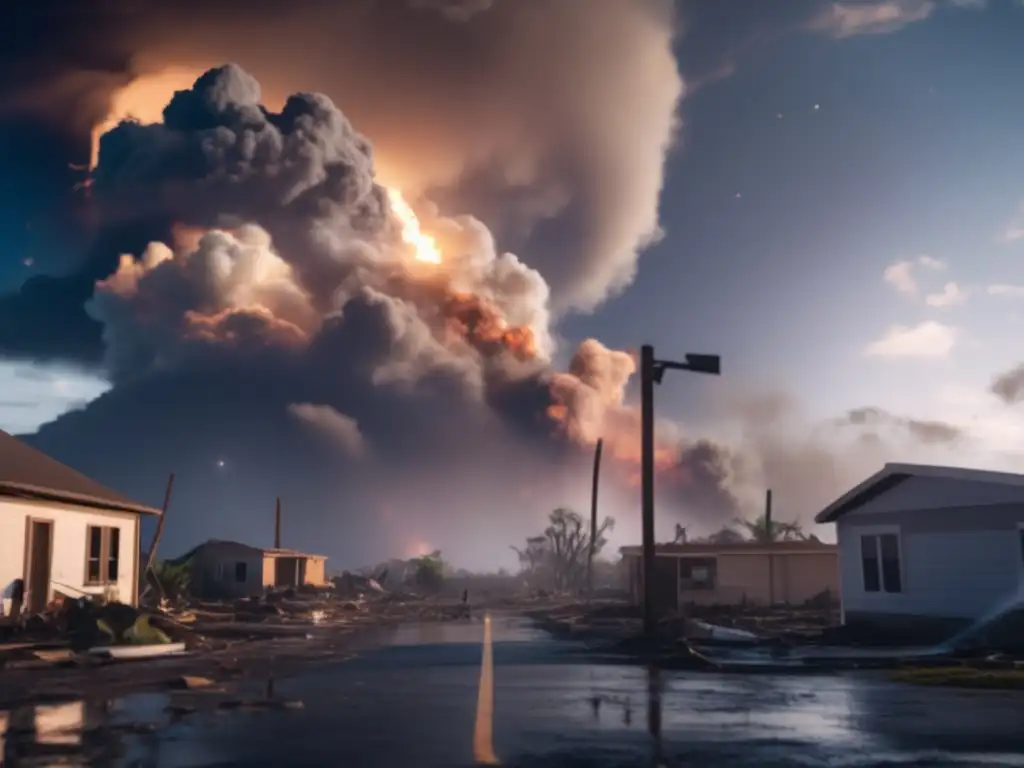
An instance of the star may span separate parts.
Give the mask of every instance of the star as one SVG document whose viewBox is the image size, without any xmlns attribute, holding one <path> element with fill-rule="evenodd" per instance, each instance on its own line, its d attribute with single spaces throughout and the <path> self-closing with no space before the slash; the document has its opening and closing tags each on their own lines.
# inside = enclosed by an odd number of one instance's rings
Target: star
<svg viewBox="0 0 1024 768">
<path fill-rule="evenodd" d="M 742 196 L 740 192 L 736 192 L 734 196 L 735 199 L 740 199 Z"/>
<path fill-rule="evenodd" d="M 776 114 L 777 119 L 783 119 L 784 115 L 784 114 L 780 112 Z"/>
<path fill-rule="evenodd" d="M 217 462 L 217 467 L 220 468 L 224 468 L 226 463 L 223 459 L 219 459 Z"/>
</svg>

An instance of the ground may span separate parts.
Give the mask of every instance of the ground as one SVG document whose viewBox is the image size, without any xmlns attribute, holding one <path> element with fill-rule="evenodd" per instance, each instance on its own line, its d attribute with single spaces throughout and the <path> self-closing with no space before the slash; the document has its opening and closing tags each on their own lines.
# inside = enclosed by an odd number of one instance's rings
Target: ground
<svg viewBox="0 0 1024 768">
<path fill-rule="evenodd" d="M 110 703 L 91 701 L 17 709 L 7 714 L 7 765 L 24 765 L 31 755 L 95 761 L 96 765 L 129 764 L 153 766 L 310 765 L 448 767 L 474 765 L 474 741 L 489 724 L 497 757 L 505 766 L 649 766 L 657 742 L 648 729 L 649 670 L 580 652 L 578 644 L 552 639 L 518 617 L 495 613 L 490 623 L 493 640 L 493 715 L 482 725 L 478 697 L 481 686 L 484 630 L 480 619 L 411 625 L 384 630 L 351 659 L 322 661 L 274 678 L 272 699 L 266 697 L 267 680 L 252 680 L 227 689 L 129 694 Z M 1024 765 L 1024 693 L 1004 691 L 968 691 L 907 685 L 891 681 L 887 672 L 805 675 L 757 675 L 661 672 L 661 747 L 666 765 L 753 766 L 923 766 Z"/>
</svg>

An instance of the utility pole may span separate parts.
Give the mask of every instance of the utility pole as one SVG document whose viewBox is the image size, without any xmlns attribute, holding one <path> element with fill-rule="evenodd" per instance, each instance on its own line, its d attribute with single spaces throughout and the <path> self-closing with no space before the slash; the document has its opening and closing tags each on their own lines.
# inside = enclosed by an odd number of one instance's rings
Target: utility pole
<svg viewBox="0 0 1024 768">
<path fill-rule="evenodd" d="M 274 549 L 281 549 L 281 502 L 280 497 L 276 498 L 275 520 Z"/>
<path fill-rule="evenodd" d="M 720 357 L 716 355 L 698 354 L 687 354 L 684 363 L 655 359 L 653 345 L 644 345 L 641 349 L 641 421 L 642 541 L 644 612 L 644 632 L 648 640 L 654 641 L 657 633 L 657 615 L 655 582 L 656 574 L 654 474 L 654 385 L 661 383 L 666 369 L 683 370 L 712 375 L 721 375 Z"/>
<path fill-rule="evenodd" d="M 598 499 L 600 467 L 603 444 L 603 439 L 599 439 L 596 443 L 593 470 L 590 530 L 590 538 L 587 571 L 587 582 L 588 598 L 593 595 L 593 562 L 595 551 L 598 522 Z"/>
</svg>

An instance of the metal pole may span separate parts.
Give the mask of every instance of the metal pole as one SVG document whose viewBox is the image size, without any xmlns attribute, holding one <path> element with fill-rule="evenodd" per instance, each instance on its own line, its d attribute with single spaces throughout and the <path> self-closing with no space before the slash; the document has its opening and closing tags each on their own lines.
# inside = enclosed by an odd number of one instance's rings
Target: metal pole
<svg viewBox="0 0 1024 768">
<path fill-rule="evenodd" d="M 589 552 L 587 570 L 587 582 L 588 596 L 593 595 L 593 561 L 595 553 L 596 538 L 597 532 L 599 477 L 603 443 L 603 439 L 599 439 L 596 443 L 593 470 Z"/>
<path fill-rule="evenodd" d="M 655 555 L 654 506 L 654 385 L 655 362 L 653 345 L 644 345 L 641 349 L 641 411 L 642 421 L 641 440 L 642 522 L 643 590 L 644 600 L 644 633 L 648 640 L 654 640 L 657 630 L 657 618 L 655 612 Z"/>
<path fill-rule="evenodd" d="M 281 549 L 281 502 L 280 497 L 276 497 L 275 518 L 274 549 Z"/>
</svg>

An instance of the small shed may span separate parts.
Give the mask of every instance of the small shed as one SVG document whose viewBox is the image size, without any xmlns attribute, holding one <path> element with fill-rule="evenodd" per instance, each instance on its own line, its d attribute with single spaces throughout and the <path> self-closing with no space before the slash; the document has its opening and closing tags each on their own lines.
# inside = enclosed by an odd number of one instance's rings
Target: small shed
<svg viewBox="0 0 1024 768">
<path fill-rule="evenodd" d="M 959 629 L 1021 599 L 1024 586 L 1024 475 L 953 467 L 891 463 L 847 492 L 816 515 L 816 523 L 835 523 L 838 543 L 843 621 L 849 626 L 904 642 L 943 641 Z"/>
<path fill-rule="evenodd" d="M 837 546 L 817 541 L 784 541 L 775 543 L 741 542 L 730 544 L 695 543 L 660 544 L 656 547 L 655 570 L 657 581 L 655 592 L 660 610 L 676 610 L 688 604 L 725 605 L 746 603 L 801 604 L 828 591 L 837 596 L 839 588 Z M 642 547 L 628 546 L 621 549 L 630 593 L 635 602 L 642 601 Z"/>
<path fill-rule="evenodd" d="M 326 557 L 282 548 L 259 548 L 233 541 L 209 540 L 178 558 L 174 562 L 191 562 L 191 574 L 190 592 L 195 596 L 216 599 L 246 597 L 261 594 L 266 588 L 285 588 L 309 585 L 322 586 L 327 584 L 325 573 Z"/>
</svg>

